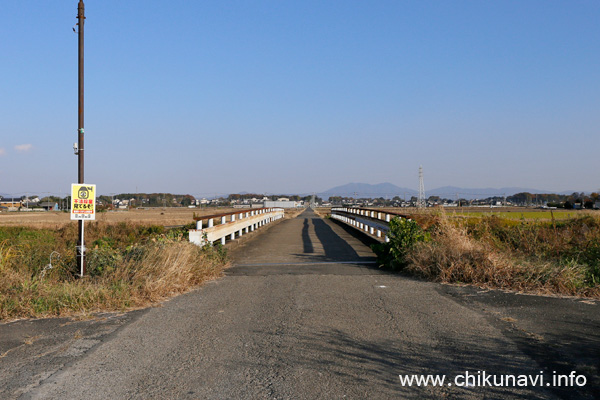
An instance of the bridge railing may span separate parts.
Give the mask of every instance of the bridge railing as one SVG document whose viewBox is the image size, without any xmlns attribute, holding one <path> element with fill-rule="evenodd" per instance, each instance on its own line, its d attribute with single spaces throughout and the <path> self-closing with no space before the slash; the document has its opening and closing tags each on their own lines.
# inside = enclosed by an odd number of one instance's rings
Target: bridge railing
<svg viewBox="0 0 600 400">
<path fill-rule="evenodd" d="M 189 241 L 198 245 L 212 244 L 217 241 L 224 245 L 228 239 L 233 240 L 242 236 L 243 234 L 251 232 L 271 222 L 275 221 L 284 217 L 284 209 L 280 208 L 258 208 L 206 216 L 196 217 L 196 229 L 189 231 Z"/>
<path fill-rule="evenodd" d="M 389 242 L 389 238 L 387 234 L 389 230 L 389 223 L 393 217 L 408 218 L 407 216 L 392 212 L 375 209 L 370 209 L 350 207 L 335 207 L 331 209 L 331 218 L 335 219 L 352 227 L 364 233 L 381 241 Z"/>
</svg>

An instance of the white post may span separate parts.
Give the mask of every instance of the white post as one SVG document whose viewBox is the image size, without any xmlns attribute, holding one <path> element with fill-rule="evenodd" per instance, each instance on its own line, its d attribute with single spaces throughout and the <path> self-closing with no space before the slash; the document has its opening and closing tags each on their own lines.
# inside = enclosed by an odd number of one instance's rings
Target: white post
<svg viewBox="0 0 600 400">
<path fill-rule="evenodd" d="M 196 228 L 197 230 L 201 230 L 202 228 L 202 220 L 198 220 L 196 224 Z"/>
<path fill-rule="evenodd" d="M 208 220 L 208 228 L 210 228 L 214 226 L 214 219 L 212 218 Z"/>
<path fill-rule="evenodd" d="M 225 245 L 226 241 L 226 237 L 222 237 L 221 240 L 221 245 Z"/>
<path fill-rule="evenodd" d="M 80 278 L 84 276 L 83 268 L 84 270 L 84 261 L 85 247 L 84 234 L 84 230 L 85 220 L 82 220 L 81 229 L 81 247 L 80 251 L 81 257 L 81 265 Z"/>
</svg>

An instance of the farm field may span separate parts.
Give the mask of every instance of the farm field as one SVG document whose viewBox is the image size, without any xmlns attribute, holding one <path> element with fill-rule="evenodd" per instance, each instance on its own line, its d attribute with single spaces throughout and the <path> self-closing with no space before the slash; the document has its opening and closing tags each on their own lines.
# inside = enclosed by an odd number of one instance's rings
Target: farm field
<svg viewBox="0 0 600 400">
<path fill-rule="evenodd" d="M 464 207 L 460 208 L 444 208 L 443 210 L 448 217 L 469 217 L 478 218 L 495 216 L 504 219 L 512 220 L 545 221 L 551 221 L 554 216 L 554 220 L 566 220 L 586 215 L 600 215 L 600 212 L 596 210 L 573 210 L 557 209 L 551 210 L 520 207 L 499 207 L 489 208 Z M 383 208 L 380 210 L 404 215 L 429 215 L 441 212 L 441 208 L 434 208 L 420 209 L 419 208 Z"/>
<path fill-rule="evenodd" d="M 526 210 L 496 211 L 470 211 L 448 212 L 449 216 L 484 217 L 494 216 L 505 219 L 539 220 L 552 220 L 553 217 L 556 220 L 563 220 L 572 218 L 583 215 L 587 211 L 569 210 Z"/>
<path fill-rule="evenodd" d="M 109 211 L 97 213 L 96 220 L 100 222 L 115 223 L 125 222 L 134 224 L 171 226 L 188 224 L 193 222 L 194 212 L 196 216 L 209 215 L 230 212 L 235 210 L 229 207 L 217 208 L 182 208 L 157 208 L 137 209 L 118 211 Z M 0 226 L 22 226 L 38 228 L 59 228 L 75 221 L 70 221 L 70 214 L 63 212 L 0 212 Z"/>
</svg>

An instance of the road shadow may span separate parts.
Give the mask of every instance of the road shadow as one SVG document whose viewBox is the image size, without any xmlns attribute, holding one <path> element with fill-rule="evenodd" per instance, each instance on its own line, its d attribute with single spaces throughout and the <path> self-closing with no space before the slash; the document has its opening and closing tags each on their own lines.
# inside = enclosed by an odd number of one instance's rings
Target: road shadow
<svg viewBox="0 0 600 400">
<path fill-rule="evenodd" d="M 361 232 L 357 229 L 350 226 L 349 225 L 335 219 L 329 219 L 329 221 L 339 227 L 347 233 L 354 238 L 358 240 L 365 245 L 369 247 L 374 244 L 380 243 L 376 239 Z"/>
<path fill-rule="evenodd" d="M 501 307 L 502 313 L 511 316 L 511 319 L 500 319 L 490 316 L 487 320 L 500 330 L 518 346 L 523 353 L 535 360 L 548 371 L 557 371 L 561 374 L 569 374 L 572 370 L 587 376 L 587 384 L 575 393 L 589 393 L 588 398 L 600 398 L 600 330 L 600 313 L 590 313 L 590 307 L 597 307 L 597 305 L 584 304 L 580 299 L 517 294 L 498 290 L 484 290 L 471 286 L 439 285 L 436 290 L 443 296 L 450 296 L 456 301 L 474 310 Z M 529 321 L 535 321 L 535 329 L 528 323 Z"/>
<path fill-rule="evenodd" d="M 309 234 L 309 227 L 308 218 L 305 218 L 303 224 L 302 232 L 303 248 L 303 253 L 307 254 L 314 253 L 314 248 L 311 240 Z"/>
<path fill-rule="evenodd" d="M 245 360 L 246 367 L 251 370 L 279 369 L 284 370 L 292 364 L 295 371 L 308 370 L 308 376 L 320 376 L 329 383 L 333 377 L 337 383 L 349 388 L 360 388 L 363 398 L 399 398 L 418 399 L 459 398 L 463 399 L 545 398 L 588 399 L 594 398 L 590 388 L 568 387 L 547 387 L 545 383 L 552 382 L 552 370 L 545 370 L 542 385 L 498 387 L 477 385 L 476 377 L 482 373 L 497 375 L 499 380 L 501 375 L 530 375 L 534 378 L 540 375 L 540 368 L 544 369 L 544 365 L 539 365 L 524 357 L 514 348 L 507 349 L 506 341 L 472 336 L 435 337 L 429 345 L 426 340 L 421 343 L 399 337 L 369 339 L 338 329 L 333 329 L 300 333 L 296 331 L 278 332 L 254 331 L 256 336 L 273 335 L 272 341 L 279 344 L 280 352 L 266 363 Z M 398 375 L 414 375 L 447 375 L 444 386 L 403 386 Z M 457 386 L 454 379 L 458 377 L 458 384 L 466 381 L 458 375 L 464 375 L 467 370 L 473 377 L 474 386 Z M 568 374 L 571 370 L 561 369 L 557 373 Z M 314 395 L 319 396 L 319 386 Z M 356 394 L 349 393 L 351 398 Z"/>
<path fill-rule="evenodd" d="M 322 245 L 325 253 L 326 258 L 337 261 L 356 260 L 361 258 L 354 248 L 345 240 L 335 233 L 332 228 L 321 219 L 313 218 L 312 222 L 316 236 Z"/>
<path fill-rule="evenodd" d="M 315 263 L 320 262 L 353 262 L 369 268 L 380 269 L 373 263 L 377 260 L 374 254 L 367 256 L 361 255 L 342 237 L 337 234 L 328 223 L 317 217 L 310 218 L 313 226 L 315 235 L 323 248 L 324 255 L 315 253 L 314 247 L 309 234 L 310 225 L 309 218 L 305 218 L 302 231 L 303 249 L 303 253 L 293 255 L 304 259 L 307 262 L 311 262 Z M 362 239 L 361 243 L 366 244 Z"/>
</svg>

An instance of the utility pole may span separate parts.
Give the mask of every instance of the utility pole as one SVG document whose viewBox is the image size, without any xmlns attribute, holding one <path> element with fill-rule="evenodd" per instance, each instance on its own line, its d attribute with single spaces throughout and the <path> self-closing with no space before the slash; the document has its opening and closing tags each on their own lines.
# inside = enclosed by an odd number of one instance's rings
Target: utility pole
<svg viewBox="0 0 600 400">
<path fill-rule="evenodd" d="M 78 149 L 77 153 L 78 157 L 78 184 L 84 184 L 84 31 L 85 9 L 83 0 L 79 0 L 77 17 L 78 21 L 78 111 Z M 82 277 L 86 272 L 86 264 L 85 259 L 86 253 L 84 235 L 84 220 L 78 220 L 79 236 L 77 250 L 77 262 Z"/>
<path fill-rule="evenodd" d="M 424 185 L 423 170 L 421 165 L 419 168 L 419 192 L 418 203 L 417 207 L 424 207 L 426 206 L 425 193 Z"/>
</svg>

